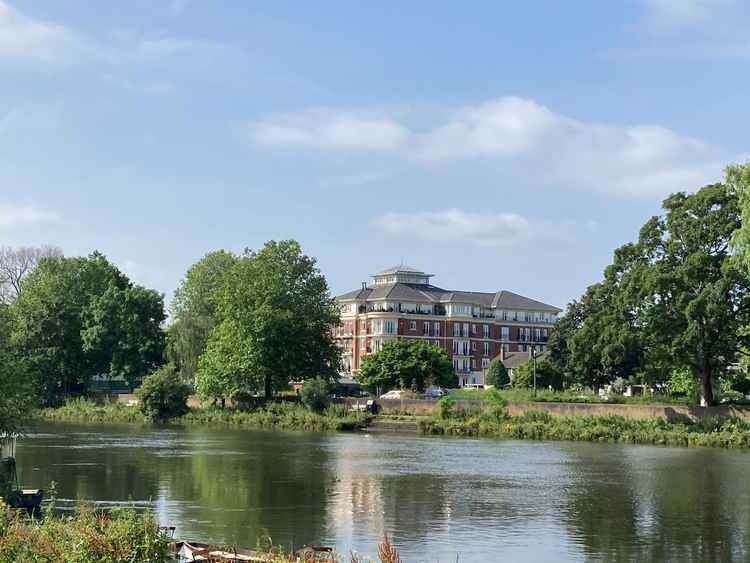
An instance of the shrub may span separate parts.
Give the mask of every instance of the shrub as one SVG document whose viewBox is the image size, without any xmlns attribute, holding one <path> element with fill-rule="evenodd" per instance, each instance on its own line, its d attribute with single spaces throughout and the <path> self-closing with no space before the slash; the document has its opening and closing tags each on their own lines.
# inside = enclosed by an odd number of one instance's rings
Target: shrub
<svg viewBox="0 0 750 563">
<path fill-rule="evenodd" d="M 439 418 L 444 420 L 449 419 L 454 415 L 455 405 L 455 400 L 448 396 L 443 396 L 440 400 L 438 404 L 438 412 Z"/>
<path fill-rule="evenodd" d="M 146 377 L 137 393 L 140 400 L 140 409 L 144 415 L 153 420 L 163 421 L 168 419 L 185 415 L 188 411 L 187 400 L 190 394 L 190 388 L 181 381 L 173 364 L 167 364 L 152 374 Z"/>
<path fill-rule="evenodd" d="M 321 378 L 316 378 L 307 381 L 303 384 L 300 396 L 302 403 L 310 410 L 314 412 L 322 412 L 329 405 L 329 387 L 327 382 Z"/>
</svg>

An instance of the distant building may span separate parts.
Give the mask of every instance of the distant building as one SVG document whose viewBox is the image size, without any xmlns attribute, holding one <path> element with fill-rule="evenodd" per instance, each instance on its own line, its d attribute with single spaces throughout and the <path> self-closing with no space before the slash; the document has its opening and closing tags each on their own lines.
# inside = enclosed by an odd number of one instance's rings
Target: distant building
<svg viewBox="0 0 750 563">
<path fill-rule="evenodd" d="M 424 340 L 447 350 L 452 357 L 460 386 L 484 384 L 484 373 L 493 358 L 503 353 L 527 353 L 533 349 L 539 352 L 545 351 L 550 330 L 562 309 L 504 290 L 493 293 L 448 290 L 432 285 L 430 279 L 432 275 L 401 264 L 373 275 L 373 285 L 362 284 L 361 288 L 335 297 L 341 308 L 342 323 L 335 334 L 343 352 L 344 374 L 356 373 L 364 356 L 378 351 L 387 340 L 397 338 L 411 338 Z"/>
</svg>

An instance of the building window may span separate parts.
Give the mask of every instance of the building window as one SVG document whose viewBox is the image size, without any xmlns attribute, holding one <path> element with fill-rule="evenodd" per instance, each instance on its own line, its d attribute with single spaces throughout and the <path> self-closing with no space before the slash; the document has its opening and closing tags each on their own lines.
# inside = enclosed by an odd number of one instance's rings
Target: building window
<svg viewBox="0 0 750 563">
<path fill-rule="evenodd" d="M 472 369 L 476 369 L 476 359 L 472 359 L 471 361 L 471 365 Z"/>
<path fill-rule="evenodd" d="M 395 324 L 393 320 L 389 320 L 385 321 L 385 333 L 388 334 L 394 334 L 395 332 Z"/>
<path fill-rule="evenodd" d="M 416 331 L 416 325 L 417 325 L 416 321 L 410 321 L 409 327 L 410 331 Z"/>
<path fill-rule="evenodd" d="M 483 345 L 484 350 L 483 351 L 483 355 L 486 356 L 484 357 L 489 356 L 489 344 L 488 342 L 484 342 Z"/>
<path fill-rule="evenodd" d="M 457 359 L 453 359 L 453 366 L 455 371 L 459 371 L 459 360 Z"/>
<path fill-rule="evenodd" d="M 440 323 L 438 322 L 434 322 L 434 332 L 435 336 L 440 336 Z"/>
<path fill-rule="evenodd" d="M 503 343 L 502 345 L 502 349 L 505 353 L 509 352 L 510 348 L 509 344 L 507 343 Z"/>
<path fill-rule="evenodd" d="M 461 334 L 461 328 L 460 323 L 453 322 L 453 335 L 456 336 L 460 336 Z"/>
<path fill-rule="evenodd" d="M 477 326 L 476 324 L 472 324 L 471 328 L 472 332 L 472 334 L 476 335 L 477 333 Z"/>
<path fill-rule="evenodd" d="M 472 342 L 472 351 L 476 351 L 477 347 L 476 344 L 476 342 Z"/>
<path fill-rule="evenodd" d="M 423 324 L 423 335 L 425 336 L 429 336 L 430 332 L 430 323 L 427 321 L 426 320 Z"/>
<path fill-rule="evenodd" d="M 483 325 L 483 336 L 485 339 L 489 338 L 490 329 L 489 325 Z"/>
<path fill-rule="evenodd" d="M 453 340 L 453 354 L 456 354 L 456 356 L 459 352 L 459 342 L 455 340 Z"/>
<path fill-rule="evenodd" d="M 490 359 L 488 358 L 483 358 L 482 361 L 482 368 L 485 369 L 489 367 L 490 363 Z"/>
<path fill-rule="evenodd" d="M 367 339 L 364 338 L 360 339 L 360 350 L 366 350 L 367 346 L 366 345 L 366 340 Z"/>
<path fill-rule="evenodd" d="M 469 335 L 469 323 L 463 323 L 463 335 L 466 337 L 470 336 Z"/>
<path fill-rule="evenodd" d="M 528 347 L 527 344 L 523 344 L 522 347 L 522 352 L 526 352 L 528 351 Z"/>
<path fill-rule="evenodd" d="M 463 355 L 465 356 L 469 356 L 470 354 L 470 347 L 469 342 L 463 342 Z"/>
<path fill-rule="evenodd" d="M 440 341 L 438 340 L 434 340 L 433 343 L 435 346 L 440 347 Z"/>
<path fill-rule="evenodd" d="M 501 327 L 501 340 L 506 341 L 510 339 L 509 336 L 509 327 Z"/>
</svg>

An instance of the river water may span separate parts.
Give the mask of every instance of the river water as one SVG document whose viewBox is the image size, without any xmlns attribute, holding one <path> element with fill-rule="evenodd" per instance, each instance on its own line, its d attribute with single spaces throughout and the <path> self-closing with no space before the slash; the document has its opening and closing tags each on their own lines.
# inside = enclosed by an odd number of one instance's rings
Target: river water
<svg viewBox="0 0 750 563">
<path fill-rule="evenodd" d="M 326 434 L 198 428 L 142 428 L 138 427 L 42 424 L 19 443 L 17 455 L 20 478 L 24 486 L 42 486 L 56 481 L 60 508 L 71 508 L 76 499 L 86 499 L 106 508 L 129 502 L 153 508 L 163 525 L 175 525 L 178 537 L 253 547 L 260 536 L 269 535 L 277 545 L 298 547 L 303 544 L 335 545 L 340 551 L 376 555 L 378 542 L 386 531 L 400 549 L 404 563 L 433 562 L 630 561 L 750 561 L 750 453 L 709 449 L 683 449 L 637 446 L 437 438 L 395 434 Z"/>
</svg>

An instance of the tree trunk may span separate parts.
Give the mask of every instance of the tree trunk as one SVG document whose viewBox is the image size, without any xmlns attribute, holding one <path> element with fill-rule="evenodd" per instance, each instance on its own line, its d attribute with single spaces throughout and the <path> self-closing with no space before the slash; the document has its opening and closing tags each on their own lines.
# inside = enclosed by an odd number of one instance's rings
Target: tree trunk
<svg viewBox="0 0 750 563">
<path fill-rule="evenodd" d="M 265 396 L 266 400 L 270 400 L 272 397 L 272 380 L 271 376 L 266 376 L 264 383 L 265 385 Z"/>
<path fill-rule="evenodd" d="M 704 366 L 700 373 L 701 393 L 701 406 L 711 406 L 715 403 L 714 398 L 712 384 L 712 377 L 711 370 L 706 366 Z"/>
<path fill-rule="evenodd" d="M 226 400 L 223 396 L 221 399 L 221 408 L 224 409 L 226 404 Z"/>
</svg>

